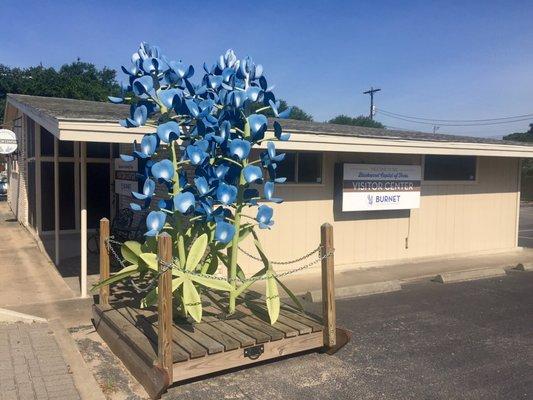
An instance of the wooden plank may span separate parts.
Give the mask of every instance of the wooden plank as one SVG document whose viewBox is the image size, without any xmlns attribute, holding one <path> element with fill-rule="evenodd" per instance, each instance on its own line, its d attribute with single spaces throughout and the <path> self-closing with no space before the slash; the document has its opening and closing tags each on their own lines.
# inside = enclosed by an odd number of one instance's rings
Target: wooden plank
<svg viewBox="0 0 533 400">
<path fill-rule="evenodd" d="M 207 357 L 191 360 L 185 364 L 188 367 L 184 369 L 183 364 L 174 364 L 174 382 L 177 382 L 229 369 L 248 365 L 266 360 L 301 352 L 321 348 L 323 345 L 323 337 L 321 332 L 318 332 L 285 339 L 264 344 L 264 353 L 257 359 L 253 360 L 244 356 L 244 351 L 241 349 L 220 353 Z"/>
<path fill-rule="evenodd" d="M 139 327 L 139 328 L 157 347 L 157 326 L 156 315 L 153 311 L 145 310 L 141 310 L 125 306 L 122 306 L 115 309 L 119 312 L 134 325 Z M 172 356 L 173 362 L 178 362 L 187 361 L 190 357 L 189 353 L 185 351 L 182 347 L 175 343 L 172 347 Z"/>
<path fill-rule="evenodd" d="M 194 324 L 192 325 L 174 325 L 173 329 L 177 329 L 198 343 L 202 346 L 208 350 L 208 354 L 213 354 L 218 353 L 224 351 L 224 345 L 220 343 L 197 328 L 200 324 Z"/>
<path fill-rule="evenodd" d="M 231 319 L 224 321 L 228 324 L 245 334 L 255 339 L 256 343 L 264 343 L 270 341 L 271 337 L 265 333 L 250 326 L 237 319 Z"/>
<path fill-rule="evenodd" d="M 313 319 L 306 317 L 306 314 L 300 312 L 296 312 L 287 310 L 282 307 L 280 310 L 280 314 L 292 320 L 300 323 L 304 325 L 309 327 L 314 332 L 323 331 L 323 325 L 317 322 Z"/>
<path fill-rule="evenodd" d="M 158 337 L 158 366 L 168 372 L 171 381 L 172 379 L 172 373 L 173 355 L 172 350 L 173 326 L 172 307 L 173 309 L 172 298 L 172 271 L 165 265 L 172 262 L 172 238 L 166 231 L 158 237 L 158 270 L 159 274 L 158 281 L 158 305 L 157 309 L 158 321 L 157 327 Z"/>
<path fill-rule="evenodd" d="M 224 346 L 224 350 L 227 351 L 236 349 L 240 347 L 240 342 L 235 339 L 229 335 L 224 333 L 210 324 L 208 323 L 203 323 L 196 325 L 196 329 L 200 331 L 209 336 Z"/>
<path fill-rule="evenodd" d="M 249 326 L 263 332 L 269 336 L 271 341 L 280 340 L 284 338 L 285 334 L 281 331 L 274 328 L 271 324 L 254 317 L 250 316 L 244 316 L 238 320 Z"/>
<path fill-rule="evenodd" d="M 109 244 L 107 242 L 110 233 L 109 226 L 109 220 L 106 218 L 102 218 L 100 221 L 100 240 L 99 244 L 100 256 L 99 260 L 100 262 L 100 275 L 99 279 L 102 281 L 109 278 L 110 274 L 110 264 L 108 248 Z M 109 299 L 110 289 L 109 285 L 105 285 L 99 289 L 99 304 L 109 304 Z"/>
<path fill-rule="evenodd" d="M 333 242 L 333 228 L 331 224 L 326 223 L 321 226 L 321 242 L 322 250 L 321 255 L 329 255 L 329 256 L 322 258 L 322 282 L 323 316 L 323 320 L 325 328 L 323 332 L 324 336 L 324 345 L 329 348 L 335 346 L 336 342 L 336 314 L 335 297 L 334 274 L 334 260 L 333 253 L 334 249 Z"/>
<path fill-rule="evenodd" d="M 122 340 L 128 343 L 136 353 L 148 363 L 152 364 L 155 359 L 157 358 L 156 347 L 155 343 L 150 341 L 148 337 L 133 324 L 117 311 L 108 305 L 94 305 L 93 307 L 96 314 L 100 315 L 100 319 L 105 320 L 108 325 L 116 330 Z"/>
<path fill-rule="evenodd" d="M 241 347 L 244 347 L 254 345 L 257 341 L 252 337 L 235 328 L 231 325 L 226 323 L 226 321 L 218 321 L 209 323 L 209 324 L 222 332 L 232 337 L 236 340 L 240 342 Z"/>
<path fill-rule="evenodd" d="M 149 360 L 139 354 L 124 338 L 121 331 L 111 324 L 102 310 L 97 308 L 99 306 L 93 305 L 93 318 L 96 330 L 100 336 L 106 343 L 114 354 L 122 361 L 129 371 L 141 384 L 152 398 L 158 398 L 164 392 L 171 382 L 167 374 L 163 371 L 153 366 L 153 361 L 156 357 L 155 350 L 152 350 L 153 358 Z"/>
<path fill-rule="evenodd" d="M 292 337 L 296 336 L 300 334 L 307 334 L 312 332 L 312 328 L 297 321 L 288 318 L 280 312 L 277 322 L 272 326 L 277 329 L 284 332 L 286 337 Z M 268 323 L 269 318 L 267 309 L 262 305 L 255 303 L 251 305 L 248 301 L 247 305 L 252 313 L 259 318 Z"/>
</svg>

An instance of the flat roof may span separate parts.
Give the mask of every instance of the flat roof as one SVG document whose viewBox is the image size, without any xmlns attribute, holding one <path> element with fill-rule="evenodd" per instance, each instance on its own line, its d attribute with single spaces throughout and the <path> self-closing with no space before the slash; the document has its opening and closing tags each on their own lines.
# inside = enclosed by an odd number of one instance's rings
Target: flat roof
<svg viewBox="0 0 533 400">
<path fill-rule="evenodd" d="M 493 150 L 489 155 L 524 157 L 533 157 L 533 143 L 517 142 L 478 137 L 427 133 L 417 131 L 397 130 L 344 125 L 286 119 L 278 120 L 284 129 L 292 134 L 294 141 L 284 143 L 281 148 L 289 149 L 298 147 L 295 143 L 303 143 L 308 150 L 412 153 L 423 154 L 480 154 L 474 150 L 485 152 Z M 131 142 L 147 132 L 151 132 L 154 128 L 122 128 L 117 121 L 126 117 L 129 113 L 129 105 L 104 102 L 15 94 L 7 94 L 7 104 L 19 109 L 62 140 Z M 108 132 L 109 136 L 97 136 L 98 132 Z M 388 146 L 398 147 L 395 151 L 387 150 Z M 324 143 L 328 146 L 312 146 L 311 144 Z M 344 145 L 359 145 L 360 148 Z M 269 119 L 270 127 L 274 119 Z M 430 151 L 431 148 L 440 149 L 435 151 Z M 408 150 L 409 146 L 417 148 Z"/>
</svg>

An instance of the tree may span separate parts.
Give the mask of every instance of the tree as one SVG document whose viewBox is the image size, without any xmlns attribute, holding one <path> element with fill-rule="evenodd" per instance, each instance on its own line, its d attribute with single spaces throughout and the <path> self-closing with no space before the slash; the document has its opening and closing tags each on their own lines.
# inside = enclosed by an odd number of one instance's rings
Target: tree
<svg viewBox="0 0 533 400">
<path fill-rule="evenodd" d="M 379 122 L 373 120 L 368 117 L 361 115 L 357 117 L 350 117 L 346 115 L 342 114 L 327 121 L 328 123 L 335 124 L 367 127 L 378 128 L 385 128 L 385 126 Z"/>
<path fill-rule="evenodd" d="M 292 110 L 288 118 L 290 119 L 308 121 L 313 121 L 313 117 L 297 106 L 292 106 Z M 279 112 L 283 112 L 289 107 L 287 102 L 284 100 L 279 100 L 280 104 L 278 108 Z M 260 111 L 260 113 L 265 115 L 268 117 L 276 117 L 271 109 L 267 109 L 269 110 Z M 260 103 L 253 103 L 251 106 L 251 111 L 254 112 L 259 109 L 263 107 Z"/>
<path fill-rule="evenodd" d="M 78 60 L 69 64 L 65 64 L 57 70 L 53 68 L 46 68 L 41 65 L 27 68 L 13 68 L 0 64 L 0 121 L 2 123 L 6 94 L 10 93 L 67 98 L 101 101 L 106 101 L 109 94 L 120 94 L 120 87 L 116 80 L 116 71 L 108 68 L 98 69 L 94 64 L 83 62 Z"/>
<path fill-rule="evenodd" d="M 525 132 L 517 132 L 507 135 L 503 137 L 503 140 L 507 140 L 523 142 L 533 142 L 533 123 L 529 124 L 529 130 Z"/>
<path fill-rule="evenodd" d="M 504 136 L 503 139 L 504 140 L 523 142 L 533 142 L 533 122 L 529 126 L 529 130 L 525 132 L 517 132 Z M 522 174 L 526 176 L 533 176 L 533 160 L 529 159 L 524 159 L 522 163 Z"/>
</svg>

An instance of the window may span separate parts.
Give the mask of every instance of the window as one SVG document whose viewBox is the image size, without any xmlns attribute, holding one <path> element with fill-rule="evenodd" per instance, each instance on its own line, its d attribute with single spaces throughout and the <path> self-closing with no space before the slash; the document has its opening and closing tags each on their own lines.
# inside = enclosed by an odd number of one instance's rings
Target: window
<svg viewBox="0 0 533 400">
<path fill-rule="evenodd" d="M 286 183 L 313 184 L 318 184 L 322 183 L 322 153 L 314 152 L 287 152 L 283 161 L 278 166 L 276 171 L 278 176 L 287 178 Z"/>
<path fill-rule="evenodd" d="M 27 150 L 26 150 L 28 159 L 29 158 L 31 158 L 35 157 L 35 122 L 30 118 L 26 116 L 26 146 Z"/>
<path fill-rule="evenodd" d="M 477 158 L 474 156 L 453 156 L 425 155 L 424 172 L 424 179 L 427 181 L 475 181 L 476 177 L 476 164 Z"/>
</svg>

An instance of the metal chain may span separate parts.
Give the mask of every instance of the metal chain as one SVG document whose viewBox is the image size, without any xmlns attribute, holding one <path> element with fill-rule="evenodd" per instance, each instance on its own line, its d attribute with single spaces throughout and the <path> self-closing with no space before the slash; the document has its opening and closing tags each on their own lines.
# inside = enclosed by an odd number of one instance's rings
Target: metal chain
<svg viewBox="0 0 533 400">
<path fill-rule="evenodd" d="M 302 256 L 293 260 L 285 261 L 270 261 L 270 264 L 277 265 L 287 265 L 294 264 L 298 262 L 302 261 L 308 258 L 312 255 L 317 252 L 321 249 L 321 245 L 320 244 L 317 248 Z M 239 246 L 238 249 L 243 253 L 249 257 L 257 261 L 262 262 L 262 259 L 259 257 L 257 257 L 250 253 L 245 250 Z"/>
<path fill-rule="evenodd" d="M 315 259 L 301 266 L 285 271 L 278 273 L 270 273 L 264 274 L 254 277 L 243 279 L 238 278 L 233 279 L 220 275 L 211 275 L 193 271 L 186 271 L 188 274 L 201 277 L 229 282 L 240 281 L 242 284 L 255 282 L 268 279 L 272 277 L 277 278 L 281 278 L 306 269 L 333 255 L 334 249 L 326 253 L 322 254 Z M 133 287 L 139 292 L 146 292 L 154 288 L 160 275 L 165 272 L 179 265 L 175 259 L 171 262 L 162 261 L 157 256 L 157 260 L 162 266 L 161 271 L 156 274 L 147 288 L 140 288 L 130 276 L 130 281 Z M 308 258 L 322 249 L 321 244 L 318 247 L 305 255 L 294 260 L 283 262 L 271 262 L 271 264 L 286 265 L 298 262 Z M 124 269 L 125 266 L 123 261 L 118 255 L 114 249 L 110 244 L 123 244 L 110 238 L 107 241 L 108 247 L 113 255 Z M 259 261 L 263 261 L 259 258 L 257 258 L 239 247 L 240 250 L 248 256 Z M 185 271 L 179 268 L 178 269 L 183 272 Z M 195 304 L 187 304 L 190 305 L 197 305 Z"/>
</svg>

